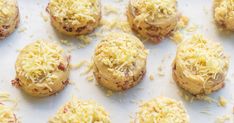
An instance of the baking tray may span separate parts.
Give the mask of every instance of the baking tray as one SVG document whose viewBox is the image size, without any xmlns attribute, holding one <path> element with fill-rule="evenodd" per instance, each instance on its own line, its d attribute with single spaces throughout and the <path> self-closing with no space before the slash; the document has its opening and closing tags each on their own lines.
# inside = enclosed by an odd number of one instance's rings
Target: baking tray
<svg viewBox="0 0 234 123">
<path fill-rule="evenodd" d="M 83 48 L 79 48 L 80 44 L 76 37 L 66 37 L 54 30 L 49 21 L 45 9 L 49 1 L 47 0 L 18 0 L 20 11 L 21 22 L 15 32 L 6 39 L 0 42 L 0 54 L 1 58 L 0 63 L 0 91 L 10 93 L 11 97 L 18 100 L 17 115 L 23 123 L 46 123 L 49 117 L 53 116 L 60 106 L 75 96 L 81 99 L 92 99 L 103 105 L 110 114 L 111 120 L 114 123 L 128 123 L 137 110 L 138 104 L 141 100 L 147 100 L 159 96 L 164 96 L 183 101 L 190 117 L 191 123 L 213 123 L 218 116 L 228 115 L 232 117 L 227 123 L 233 123 L 234 87 L 233 67 L 234 37 L 234 33 L 226 34 L 219 32 L 213 21 L 212 12 L 212 0 L 178 0 L 178 8 L 183 15 L 189 17 L 190 21 L 190 26 L 196 25 L 197 30 L 185 33 L 186 37 L 194 33 L 200 33 L 209 39 L 217 41 L 222 43 L 226 52 L 226 53 L 230 55 L 230 66 L 226 82 L 226 86 L 221 90 L 210 95 L 214 100 L 218 100 L 219 96 L 222 96 L 228 100 L 228 103 L 226 107 L 219 107 L 216 102 L 198 101 L 196 100 L 192 102 L 186 101 L 180 93 L 179 89 L 172 79 L 171 72 L 171 64 L 175 56 L 176 48 L 176 43 L 167 38 L 158 44 L 145 43 L 146 48 L 150 51 L 147 63 L 147 73 L 141 83 L 135 87 L 125 92 L 119 93 L 115 93 L 111 96 L 107 96 L 107 91 L 96 84 L 96 81 L 90 82 L 85 78 L 92 73 L 85 75 L 79 75 L 85 71 L 85 67 L 71 71 L 70 79 L 72 83 L 67 86 L 63 91 L 53 96 L 42 98 L 37 98 L 29 96 L 19 89 L 15 88 L 11 85 L 11 81 L 15 76 L 15 71 L 14 66 L 18 52 L 21 49 L 26 45 L 38 39 L 53 41 L 67 40 L 71 42 L 72 46 L 62 45 L 66 50 L 71 50 L 72 60 L 72 64 L 78 63 L 84 60 L 90 61 L 92 57 L 95 47 L 99 41 L 98 39 L 92 38 L 92 42 Z M 125 19 L 125 13 L 128 0 L 120 0 L 120 3 L 115 0 L 101 0 L 103 6 L 108 6 L 110 5 L 118 8 L 121 18 Z M 162 66 L 164 75 L 163 77 L 158 74 L 158 67 Z M 113 14 L 106 16 L 105 17 L 103 13 L 103 18 L 111 18 L 117 16 Z M 155 79 L 153 81 L 149 79 L 149 75 L 153 75 Z"/>
</svg>

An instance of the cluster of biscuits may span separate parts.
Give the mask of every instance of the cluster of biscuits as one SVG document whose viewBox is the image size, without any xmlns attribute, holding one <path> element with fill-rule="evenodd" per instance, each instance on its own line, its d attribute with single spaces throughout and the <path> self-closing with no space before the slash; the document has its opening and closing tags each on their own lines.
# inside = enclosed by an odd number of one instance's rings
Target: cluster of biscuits
<svg viewBox="0 0 234 123">
<path fill-rule="evenodd" d="M 192 38 L 179 44 L 177 50 L 172 69 L 173 77 L 179 86 L 194 95 L 209 94 L 223 87 L 225 78 L 229 67 L 229 59 L 225 54 L 222 47 L 219 43 L 213 42 L 208 40 L 201 35 L 194 35 Z M 114 91 L 123 91 L 131 88 L 138 84 L 144 76 L 146 69 L 148 51 L 140 40 L 136 36 L 125 33 L 116 32 L 106 35 L 96 47 L 93 59 L 94 66 L 93 73 L 98 83 L 107 88 Z M 24 90 L 28 94 L 41 97 L 52 95 L 63 89 L 69 82 L 69 68 L 70 56 L 57 44 L 39 40 L 22 49 L 17 59 L 15 67 L 16 71 L 16 79 L 12 81 L 13 85 Z M 127 8 L 127 17 L 132 30 L 153 42 L 159 42 L 171 32 L 175 29 L 180 18 L 180 14 L 177 9 L 177 0 L 129 0 L 129 4 Z M 101 17 L 101 4 L 99 0 L 50 0 L 46 10 L 50 15 L 52 25 L 60 32 L 67 35 L 84 35 L 92 32 L 99 24 Z M 155 122 L 172 123 L 189 123 L 189 117 L 182 103 L 165 97 L 159 97 L 146 102 L 141 105 L 134 123 L 151 123 Z M 85 101 L 73 99 L 62 107 L 58 112 L 49 122 L 54 123 L 72 123 L 74 122 L 95 123 L 99 122 L 104 123 L 109 123 L 110 119 L 108 114 L 103 107 L 93 101 Z M 19 22 L 19 11 L 16 0 L 0 0 L 0 38 L 3 39 L 13 32 Z M 234 30 L 234 0 L 216 0 L 214 3 L 214 17 L 217 24 L 229 30 Z M 16 123 L 16 117 L 9 113 L 9 122 Z"/>
</svg>

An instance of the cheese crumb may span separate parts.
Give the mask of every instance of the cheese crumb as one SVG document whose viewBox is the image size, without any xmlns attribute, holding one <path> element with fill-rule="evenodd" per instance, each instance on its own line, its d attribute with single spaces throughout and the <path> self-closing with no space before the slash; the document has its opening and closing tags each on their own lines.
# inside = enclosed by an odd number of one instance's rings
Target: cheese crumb
<svg viewBox="0 0 234 123">
<path fill-rule="evenodd" d="M 70 46 L 72 45 L 71 42 L 70 42 L 67 40 L 60 40 L 61 43 L 65 45 Z"/>
<path fill-rule="evenodd" d="M 44 21 L 47 22 L 49 19 L 48 15 L 47 17 L 42 11 L 40 14 Z"/>
<path fill-rule="evenodd" d="M 80 41 L 84 42 L 82 43 L 86 45 L 91 43 L 91 38 L 87 36 L 83 35 L 77 37 Z"/>
<path fill-rule="evenodd" d="M 28 29 L 25 27 L 20 27 L 18 31 L 20 33 L 24 32 Z"/>
<path fill-rule="evenodd" d="M 84 101 L 86 100 L 78 100 L 77 98 L 73 98 L 72 100 L 67 103 L 62 107 L 59 110 L 56 114 L 56 115 L 51 118 L 50 117 L 49 123 L 58 123 L 62 122 L 69 123 L 110 123 L 110 120 L 109 115 L 104 108 L 104 107 L 98 104 L 94 101 L 90 100 Z"/>
<path fill-rule="evenodd" d="M 218 105 L 224 107 L 226 106 L 228 102 L 227 99 L 223 98 L 225 97 L 220 96 L 219 99 Z"/>
<path fill-rule="evenodd" d="M 154 80 L 154 75 L 152 73 L 149 77 L 150 80 Z"/>
<path fill-rule="evenodd" d="M 87 61 L 85 60 L 81 61 L 80 63 L 76 64 L 71 64 L 71 68 L 75 69 L 79 69 L 83 66 L 84 66 Z"/>
<path fill-rule="evenodd" d="M 177 44 L 183 41 L 183 36 L 181 32 L 179 31 L 175 31 L 174 33 L 173 31 L 170 37 L 171 41 L 172 40 Z"/>
<path fill-rule="evenodd" d="M 86 79 L 89 81 L 93 81 L 94 80 L 94 76 L 92 75 L 88 76 Z"/>
<path fill-rule="evenodd" d="M 105 5 L 104 7 L 104 11 L 105 15 L 108 15 L 112 13 L 114 14 L 118 14 L 118 12 L 119 10 L 111 5 Z"/>
<path fill-rule="evenodd" d="M 215 122 L 216 123 L 227 123 L 225 122 L 231 120 L 231 116 L 229 115 L 225 115 L 221 116 L 218 116 Z"/>
<path fill-rule="evenodd" d="M 177 22 L 177 27 L 178 29 L 182 29 L 186 27 L 189 23 L 189 18 L 185 16 L 181 16 L 181 17 L 178 23 Z"/>
<path fill-rule="evenodd" d="M 109 97 L 113 95 L 113 91 L 109 90 L 106 92 L 106 96 Z"/>
</svg>

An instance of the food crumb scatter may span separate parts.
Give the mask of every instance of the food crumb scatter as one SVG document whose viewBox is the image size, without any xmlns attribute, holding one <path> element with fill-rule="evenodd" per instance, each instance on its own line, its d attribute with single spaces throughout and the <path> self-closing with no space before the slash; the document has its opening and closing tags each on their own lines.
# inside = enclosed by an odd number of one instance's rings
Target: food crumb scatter
<svg viewBox="0 0 234 123">
<path fill-rule="evenodd" d="M 77 64 L 71 64 L 71 68 L 75 69 L 79 69 L 83 66 L 84 66 L 87 61 L 85 60 L 82 61 Z"/>
<path fill-rule="evenodd" d="M 20 28 L 19 28 L 18 32 L 21 33 L 26 31 L 28 29 L 26 27 L 22 27 Z"/>
<path fill-rule="evenodd" d="M 149 78 L 150 80 L 154 80 L 154 75 L 152 74 L 150 74 Z"/>
<path fill-rule="evenodd" d="M 82 41 L 83 44 L 86 45 L 91 43 L 91 38 L 87 36 L 83 35 L 77 37 L 78 39 L 78 40 Z"/>
<path fill-rule="evenodd" d="M 227 99 L 226 99 L 222 96 L 220 96 L 219 99 L 218 105 L 222 107 L 225 107 L 226 106 L 228 102 Z"/>
<path fill-rule="evenodd" d="M 108 97 L 112 96 L 113 95 L 113 91 L 109 90 L 107 90 L 106 95 Z"/>
<path fill-rule="evenodd" d="M 49 19 L 48 15 L 47 17 L 42 11 L 40 14 L 40 15 L 43 19 L 46 23 Z"/>
<path fill-rule="evenodd" d="M 181 17 L 177 25 L 178 30 L 179 29 L 182 29 L 186 27 L 189 23 L 189 18 L 186 16 L 181 16 Z"/>
<path fill-rule="evenodd" d="M 104 11 L 105 15 L 108 15 L 112 13 L 114 14 L 118 14 L 118 9 L 111 5 L 105 5 L 104 7 Z"/>
<path fill-rule="evenodd" d="M 81 75 L 85 75 L 91 72 L 93 68 L 93 62 L 92 62 L 88 63 L 88 65 L 86 66 L 86 70 L 82 73 L 81 74 Z"/>
<path fill-rule="evenodd" d="M 94 76 L 93 75 L 89 75 L 91 76 L 86 77 L 87 80 L 91 82 L 92 81 L 94 80 Z"/>
<path fill-rule="evenodd" d="M 220 116 L 217 117 L 215 123 L 226 123 L 226 121 L 230 121 L 231 120 L 231 116 L 227 114 L 226 115 Z"/>
<path fill-rule="evenodd" d="M 161 76 L 165 76 L 165 74 L 163 70 L 163 68 L 164 58 L 163 58 L 158 68 L 157 74 L 159 75 L 157 76 L 163 77 Z"/>
<path fill-rule="evenodd" d="M 177 44 L 183 41 L 183 36 L 181 32 L 179 31 L 175 31 L 174 33 L 173 31 L 170 37 L 171 41 L 172 40 Z"/>
<path fill-rule="evenodd" d="M 198 27 L 199 26 L 194 24 L 186 28 L 186 31 L 192 33 L 192 32 L 196 32 L 198 28 Z"/>
<path fill-rule="evenodd" d="M 71 46 L 71 42 L 70 42 L 67 40 L 60 40 L 60 43 L 65 44 L 63 45 Z"/>
</svg>

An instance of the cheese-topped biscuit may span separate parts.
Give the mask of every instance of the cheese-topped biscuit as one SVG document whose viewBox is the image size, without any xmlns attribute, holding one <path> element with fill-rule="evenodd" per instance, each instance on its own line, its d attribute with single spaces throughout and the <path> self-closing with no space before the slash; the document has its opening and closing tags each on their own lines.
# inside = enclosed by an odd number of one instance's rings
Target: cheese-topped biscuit
<svg viewBox="0 0 234 123">
<path fill-rule="evenodd" d="M 101 5 L 99 0 L 50 0 L 50 2 L 48 5 L 47 10 L 51 16 L 51 20 L 52 24 L 58 31 L 68 35 L 81 35 L 89 33 L 93 31 L 98 25 L 100 21 L 101 17 Z"/>
<path fill-rule="evenodd" d="M 68 82 L 69 72 L 69 61 L 70 57 L 69 56 L 65 54 L 64 50 L 58 45 L 57 44 L 44 41 L 37 41 L 35 42 L 30 44 L 21 50 L 16 62 L 15 69 L 16 67 L 16 80 L 13 81 L 13 84 L 23 89 L 23 90 L 31 95 L 36 96 L 46 96 L 51 95 L 61 90 L 66 86 Z"/>
</svg>

